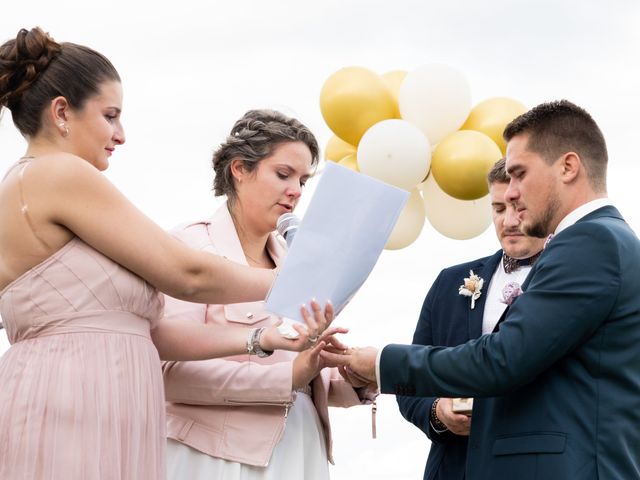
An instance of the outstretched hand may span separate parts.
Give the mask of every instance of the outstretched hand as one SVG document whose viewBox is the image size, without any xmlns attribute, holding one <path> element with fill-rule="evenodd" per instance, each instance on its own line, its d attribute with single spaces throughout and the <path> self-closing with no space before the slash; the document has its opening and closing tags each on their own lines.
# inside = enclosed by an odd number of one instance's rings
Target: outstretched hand
<svg viewBox="0 0 640 480">
<path fill-rule="evenodd" d="M 342 367 L 348 382 L 350 378 L 362 385 L 359 386 L 368 385 L 377 385 L 376 371 L 375 372 L 378 349 L 371 347 L 366 347 L 362 348 L 354 347 L 340 353 L 335 352 L 330 349 L 326 349 L 320 353 L 328 366 Z"/>
<path fill-rule="evenodd" d="M 304 304 L 301 308 L 301 314 L 305 321 L 305 324 L 294 323 L 292 327 L 297 332 L 297 336 L 293 337 L 286 337 L 282 335 L 278 329 L 278 325 L 266 328 L 261 337 L 260 341 L 260 345 L 263 350 L 274 350 L 279 349 L 299 352 L 314 346 L 318 343 L 321 338 L 327 338 L 337 333 L 347 333 L 346 329 L 339 327 L 329 328 L 330 325 L 334 318 L 334 311 L 332 303 L 328 301 L 323 312 L 317 301 L 311 300 L 310 305 L 312 314 L 311 315 Z"/>
</svg>

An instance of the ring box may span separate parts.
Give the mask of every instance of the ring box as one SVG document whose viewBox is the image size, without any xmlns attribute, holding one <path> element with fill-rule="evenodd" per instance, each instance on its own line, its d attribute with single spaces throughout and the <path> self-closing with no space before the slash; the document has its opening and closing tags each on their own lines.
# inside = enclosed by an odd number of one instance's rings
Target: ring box
<svg viewBox="0 0 640 480">
<path fill-rule="evenodd" d="M 473 402 L 473 398 L 452 398 L 452 410 L 454 413 L 463 414 L 468 416 L 472 416 Z"/>
</svg>

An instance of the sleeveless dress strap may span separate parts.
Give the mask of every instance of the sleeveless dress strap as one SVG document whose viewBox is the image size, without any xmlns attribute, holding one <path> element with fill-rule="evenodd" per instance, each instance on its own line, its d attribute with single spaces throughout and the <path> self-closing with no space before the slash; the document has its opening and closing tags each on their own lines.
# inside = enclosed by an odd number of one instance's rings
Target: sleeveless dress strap
<svg viewBox="0 0 640 480">
<path fill-rule="evenodd" d="M 27 161 L 29 159 L 22 159 L 10 166 L 9 168 L 2 179 L 2 183 L 5 180 L 14 169 Z"/>
<path fill-rule="evenodd" d="M 27 223 L 30 229 L 37 240 L 48 250 L 50 250 L 50 247 L 45 240 L 40 237 L 37 232 L 32 221 L 25 198 L 23 184 L 24 174 L 29 164 L 30 157 L 21 161 L 16 164 L 17 165 L 23 164 L 18 174 L 18 182 L 20 197 L 20 205 L 21 211 L 24 216 Z"/>
</svg>

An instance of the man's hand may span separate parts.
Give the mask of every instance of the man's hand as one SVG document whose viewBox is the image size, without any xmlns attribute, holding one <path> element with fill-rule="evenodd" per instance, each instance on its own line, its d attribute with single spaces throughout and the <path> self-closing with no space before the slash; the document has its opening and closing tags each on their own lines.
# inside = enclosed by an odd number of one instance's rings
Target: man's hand
<svg viewBox="0 0 640 480">
<path fill-rule="evenodd" d="M 339 367 L 341 366 L 348 367 L 355 376 L 363 383 L 377 385 L 375 366 L 378 353 L 377 349 L 373 347 L 366 347 L 362 348 L 351 348 L 342 354 L 336 353 L 326 350 L 321 353 L 322 357 L 326 360 L 328 366 L 334 366 Z"/>
<path fill-rule="evenodd" d="M 468 436 L 470 432 L 471 421 L 471 417 L 461 414 L 456 413 L 452 411 L 452 398 L 440 398 L 436 406 L 436 414 L 439 420 L 454 434 L 464 436 Z"/>
</svg>

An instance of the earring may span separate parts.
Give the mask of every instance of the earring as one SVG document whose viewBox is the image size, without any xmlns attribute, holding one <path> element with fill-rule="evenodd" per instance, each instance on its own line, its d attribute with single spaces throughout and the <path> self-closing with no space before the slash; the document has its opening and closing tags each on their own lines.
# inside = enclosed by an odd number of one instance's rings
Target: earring
<svg viewBox="0 0 640 480">
<path fill-rule="evenodd" d="M 61 133 L 63 137 L 67 137 L 69 135 L 69 131 L 67 127 L 64 122 L 61 122 L 58 124 L 61 129 L 63 129 L 65 130 Z"/>
</svg>

